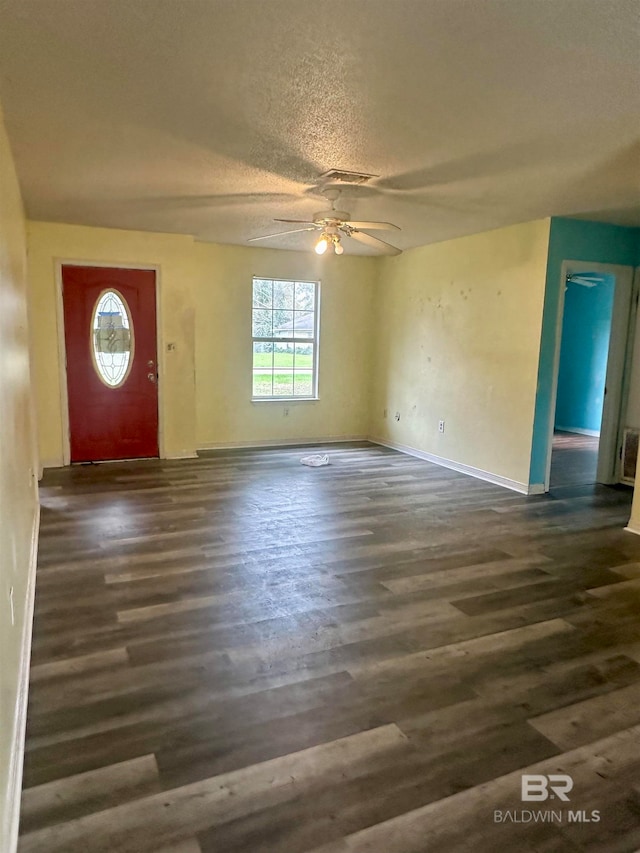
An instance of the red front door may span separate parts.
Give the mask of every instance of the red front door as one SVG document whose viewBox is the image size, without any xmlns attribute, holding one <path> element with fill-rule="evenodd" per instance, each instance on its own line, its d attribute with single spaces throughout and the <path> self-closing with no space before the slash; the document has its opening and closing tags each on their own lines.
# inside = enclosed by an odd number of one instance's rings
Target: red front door
<svg viewBox="0 0 640 853">
<path fill-rule="evenodd" d="M 71 462 L 107 460 L 158 456 L 158 416 L 155 273 L 149 270 L 88 267 L 65 265 L 62 270 L 71 456 Z"/>
</svg>

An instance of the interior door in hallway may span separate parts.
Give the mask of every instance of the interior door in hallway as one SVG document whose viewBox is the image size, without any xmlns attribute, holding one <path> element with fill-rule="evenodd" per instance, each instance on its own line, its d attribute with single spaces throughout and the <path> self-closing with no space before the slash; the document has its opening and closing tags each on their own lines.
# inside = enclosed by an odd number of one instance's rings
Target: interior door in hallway
<svg viewBox="0 0 640 853">
<path fill-rule="evenodd" d="M 71 462 L 97 461 L 158 456 L 158 410 L 155 271 L 149 270 L 63 265 L 62 276 Z"/>
</svg>

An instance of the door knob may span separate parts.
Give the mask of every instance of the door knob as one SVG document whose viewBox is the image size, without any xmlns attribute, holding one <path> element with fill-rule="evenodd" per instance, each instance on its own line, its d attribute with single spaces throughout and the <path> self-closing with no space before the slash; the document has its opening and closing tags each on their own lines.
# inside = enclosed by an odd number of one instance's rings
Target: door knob
<svg viewBox="0 0 640 853">
<path fill-rule="evenodd" d="M 150 372 L 147 375 L 148 380 L 151 382 L 155 383 L 156 381 L 156 376 L 154 373 Z"/>
</svg>

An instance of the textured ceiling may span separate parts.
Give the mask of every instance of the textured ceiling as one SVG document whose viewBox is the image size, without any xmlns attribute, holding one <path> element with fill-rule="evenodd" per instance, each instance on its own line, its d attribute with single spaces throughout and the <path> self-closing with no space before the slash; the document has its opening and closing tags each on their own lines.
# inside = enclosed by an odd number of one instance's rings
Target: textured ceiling
<svg viewBox="0 0 640 853">
<path fill-rule="evenodd" d="M 273 217 L 306 218 L 327 204 L 317 194 L 317 176 L 331 167 L 380 175 L 370 184 L 345 190 L 339 205 L 358 219 L 394 221 L 403 230 L 389 238 L 402 249 L 549 215 L 580 215 L 612 222 L 640 225 L 640 39 L 637 0 L 324 0 L 320 3 L 289 0 L 0 0 L 0 93 L 28 214 L 33 219 L 191 234 L 202 240 L 245 244 L 248 238 L 277 231 Z M 313 243 L 308 233 L 260 243 L 281 248 L 306 248 Z M 367 253 L 367 248 L 348 241 L 347 251 Z"/>
</svg>

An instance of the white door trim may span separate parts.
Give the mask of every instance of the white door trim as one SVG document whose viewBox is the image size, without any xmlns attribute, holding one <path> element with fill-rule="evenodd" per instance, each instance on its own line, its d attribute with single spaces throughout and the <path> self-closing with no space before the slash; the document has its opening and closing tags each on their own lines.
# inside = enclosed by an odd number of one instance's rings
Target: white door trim
<svg viewBox="0 0 640 853">
<path fill-rule="evenodd" d="M 617 453 L 620 430 L 621 413 L 628 387 L 628 378 L 625 386 L 625 363 L 628 357 L 628 340 L 631 318 L 631 302 L 634 267 L 583 261 L 563 260 L 561 267 L 560 295 L 557 313 L 550 410 L 549 417 L 544 491 L 549 491 L 554 428 L 557 398 L 559 365 L 565 297 L 565 284 L 567 275 L 576 272 L 601 272 L 615 275 L 616 281 L 606 379 L 607 391 L 604 401 L 598 459 L 597 481 L 603 483 L 617 483 Z"/>
<path fill-rule="evenodd" d="M 615 478 L 614 482 L 618 483 L 622 482 L 622 452 L 625 427 L 636 426 L 627 422 L 629 400 L 638 316 L 638 300 L 640 292 L 640 267 L 636 267 L 632 272 L 632 279 L 630 304 L 624 361 L 621 404 L 617 435 L 617 449 L 615 463 Z"/>
<path fill-rule="evenodd" d="M 55 262 L 57 329 L 60 395 L 63 463 L 64 467 L 70 464 L 70 431 L 68 401 L 68 390 L 66 364 L 66 347 L 64 318 L 62 267 L 67 266 L 76 266 L 121 269 L 135 269 L 153 271 L 155 275 L 157 369 L 158 377 L 158 445 L 160 458 L 166 458 L 164 443 L 163 377 L 164 373 L 161 306 L 161 289 L 160 266 L 152 264 L 103 262 L 92 260 L 66 259 L 56 258 Z"/>
</svg>

